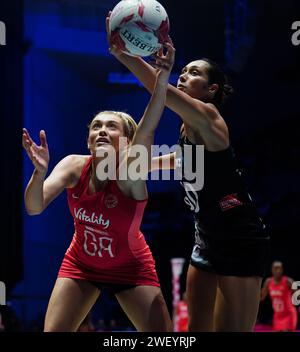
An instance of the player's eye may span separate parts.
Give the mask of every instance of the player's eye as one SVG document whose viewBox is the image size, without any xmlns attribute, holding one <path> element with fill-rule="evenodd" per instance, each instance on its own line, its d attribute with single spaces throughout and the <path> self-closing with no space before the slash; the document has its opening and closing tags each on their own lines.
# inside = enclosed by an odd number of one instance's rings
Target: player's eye
<svg viewBox="0 0 300 352">
<path fill-rule="evenodd" d="M 99 123 L 95 123 L 94 125 L 93 123 L 92 129 L 99 129 L 100 128 L 100 124 Z"/>
<path fill-rule="evenodd" d="M 112 123 L 113 124 L 108 124 L 108 127 L 112 129 L 117 129 L 118 126 L 117 125 Z"/>
</svg>

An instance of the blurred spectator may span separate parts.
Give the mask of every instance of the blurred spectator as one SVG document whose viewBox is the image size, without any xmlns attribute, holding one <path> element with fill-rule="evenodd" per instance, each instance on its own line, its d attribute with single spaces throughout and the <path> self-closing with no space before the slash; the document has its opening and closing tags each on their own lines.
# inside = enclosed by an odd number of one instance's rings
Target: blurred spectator
<svg viewBox="0 0 300 352">
<path fill-rule="evenodd" d="M 5 330 L 5 325 L 4 327 L 2 320 L 2 316 L 0 312 L 0 332 L 4 332 Z"/>
<path fill-rule="evenodd" d="M 22 325 L 21 324 L 17 318 L 16 314 L 15 313 L 11 307 L 10 306 L 8 301 L 6 305 L 0 305 L 0 331 L 11 332 L 16 332 L 23 331 Z"/>
<path fill-rule="evenodd" d="M 186 293 L 184 291 L 182 298 L 177 304 L 175 313 L 174 324 L 175 325 L 174 330 L 177 332 L 187 332 L 188 330 L 188 310 L 186 297 Z"/>
</svg>

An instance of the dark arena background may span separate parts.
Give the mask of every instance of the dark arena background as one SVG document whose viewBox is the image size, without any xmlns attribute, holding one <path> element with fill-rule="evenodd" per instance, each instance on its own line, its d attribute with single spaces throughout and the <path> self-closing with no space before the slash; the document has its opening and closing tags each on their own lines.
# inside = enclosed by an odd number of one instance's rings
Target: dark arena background
<svg viewBox="0 0 300 352">
<path fill-rule="evenodd" d="M 6 25 L 6 45 L 0 44 L 1 184 L 1 207 L 0 280 L 6 284 L 6 305 L 0 305 L 0 331 L 42 331 L 45 312 L 61 261 L 73 235 L 73 222 L 68 209 L 65 191 L 39 216 L 28 216 L 24 206 L 24 191 L 34 168 L 22 147 L 22 127 L 26 127 L 37 142 L 39 129 L 46 130 L 50 153 L 50 171 L 58 161 L 69 154 L 87 154 L 86 138 L 87 124 L 99 110 L 124 110 L 139 120 L 149 99 L 149 95 L 117 60 L 109 54 L 105 29 L 105 16 L 118 2 L 107 0 L 0 0 L 0 21 Z M 300 33 L 296 36 L 292 24 L 300 19 L 300 2 L 296 0 L 207 0 L 189 1 L 160 0 L 169 15 L 171 36 L 176 48 L 176 60 L 171 77 L 171 83 L 175 84 L 182 66 L 193 59 L 208 57 L 219 63 L 225 69 L 236 92 L 224 107 L 223 114 L 230 129 L 232 144 L 249 185 L 249 191 L 267 225 L 271 238 L 271 252 L 266 277 L 271 276 L 270 267 L 274 260 L 282 261 L 286 275 L 300 282 L 299 209 L 300 190 L 299 185 L 300 136 L 299 132 L 300 104 Z M 173 307 L 171 258 L 184 258 L 185 262 L 180 279 L 180 293 L 184 293 L 186 273 L 194 238 L 193 220 L 182 200 L 184 191 L 177 181 L 148 181 L 149 199 L 142 225 L 142 230 L 155 258 L 161 286 L 171 314 Z M 104 291 L 90 313 L 82 330 L 105 331 L 134 331 L 133 327 L 122 311 L 114 297 Z M 155 144 L 172 146 L 177 143 L 180 122 L 178 116 L 166 108 L 156 133 Z M 272 312 L 270 299 L 261 302 L 255 331 L 271 331 Z"/>
</svg>

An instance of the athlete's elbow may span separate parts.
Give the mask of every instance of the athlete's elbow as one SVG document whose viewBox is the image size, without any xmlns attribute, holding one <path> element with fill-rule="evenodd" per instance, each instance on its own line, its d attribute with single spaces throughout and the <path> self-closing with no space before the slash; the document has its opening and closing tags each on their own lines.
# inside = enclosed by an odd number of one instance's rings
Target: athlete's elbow
<svg viewBox="0 0 300 352">
<path fill-rule="evenodd" d="M 25 203 L 25 206 L 27 214 L 31 216 L 38 215 L 40 215 L 43 211 L 44 209 L 41 207 L 35 207 L 31 205 Z"/>
<path fill-rule="evenodd" d="M 40 215 L 42 212 L 42 210 L 31 209 L 26 207 L 27 214 L 31 216 Z"/>
</svg>

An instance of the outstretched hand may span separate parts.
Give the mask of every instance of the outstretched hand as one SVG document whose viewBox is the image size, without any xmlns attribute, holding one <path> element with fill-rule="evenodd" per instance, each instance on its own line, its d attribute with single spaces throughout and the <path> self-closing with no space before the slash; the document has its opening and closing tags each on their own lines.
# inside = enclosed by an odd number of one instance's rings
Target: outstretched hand
<svg viewBox="0 0 300 352">
<path fill-rule="evenodd" d="M 168 83 L 170 74 L 174 64 L 175 58 L 175 49 L 171 43 L 173 43 L 171 41 L 164 44 L 163 48 L 160 49 L 153 57 L 155 61 L 152 61 L 151 64 L 154 67 L 158 70 L 157 77 L 158 81 L 162 83 Z M 166 51 L 165 55 L 163 49 L 166 48 L 167 52 Z"/>
<path fill-rule="evenodd" d="M 39 146 L 33 141 L 28 132 L 24 127 L 23 129 L 22 144 L 37 171 L 42 172 L 40 173 L 46 174 L 48 169 L 49 161 L 50 157 L 49 156 L 49 152 L 46 138 L 46 134 L 44 130 L 41 130 L 39 134 L 40 140 L 40 146 Z"/>
</svg>

